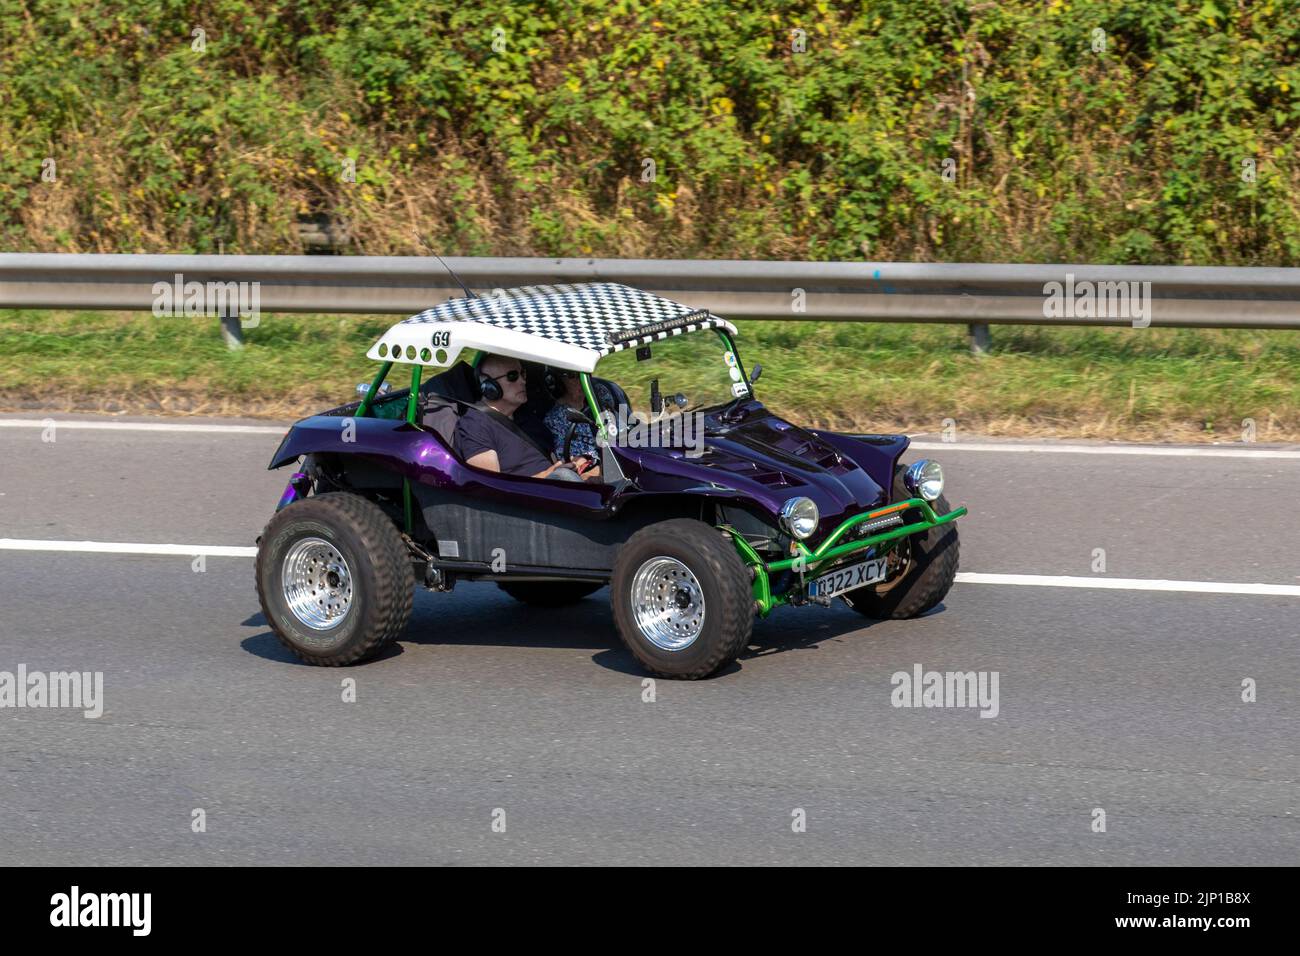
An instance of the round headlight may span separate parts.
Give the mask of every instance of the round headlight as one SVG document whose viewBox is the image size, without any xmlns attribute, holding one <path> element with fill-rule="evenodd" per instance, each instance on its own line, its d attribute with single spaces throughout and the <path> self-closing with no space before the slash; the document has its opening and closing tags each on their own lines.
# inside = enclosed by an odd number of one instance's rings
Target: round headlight
<svg viewBox="0 0 1300 956">
<path fill-rule="evenodd" d="M 797 497 L 786 501 L 780 512 L 781 524 L 792 536 L 798 539 L 806 539 L 816 531 L 819 519 L 819 512 L 815 502 L 806 497 Z"/>
<path fill-rule="evenodd" d="M 928 501 L 934 501 L 942 494 L 944 487 L 944 479 L 941 466 L 933 460 L 923 459 L 909 465 L 904 474 L 904 483 L 909 492 Z"/>
</svg>

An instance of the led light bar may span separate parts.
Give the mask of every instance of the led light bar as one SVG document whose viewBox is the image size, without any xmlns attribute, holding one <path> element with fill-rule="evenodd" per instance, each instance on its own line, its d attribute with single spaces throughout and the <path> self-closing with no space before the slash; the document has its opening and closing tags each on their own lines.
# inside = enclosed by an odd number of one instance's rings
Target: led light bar
<svg viewBox="0 0 1300 956">
<path fill-rule="evenodd" d="M 860 524 L 861 536 L 865 537 L 873 533 L 903 524 L 903 518 L 901 514 L 895 513 L 878 518 L 865 521 Z"/>
</svg>

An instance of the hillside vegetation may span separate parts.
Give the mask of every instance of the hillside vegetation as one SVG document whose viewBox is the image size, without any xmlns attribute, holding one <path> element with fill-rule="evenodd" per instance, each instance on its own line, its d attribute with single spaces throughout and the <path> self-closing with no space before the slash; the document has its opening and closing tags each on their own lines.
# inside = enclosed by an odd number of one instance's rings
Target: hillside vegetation
<svg viewBox="0 0 1300 956">
<path fill-rule="evenodd" d="M 347 252 L 1052 262 L 1294 264 L 1300 256 L 1300 4 L 1283 0 L 1006 0 L 999 2 L 895 0 L 855 3 L 690 0 L 518 3 L 507 0 L 207 0 L 0 0 L 0 251 L 299 253 L 298 216 L 320 214 L 347 224 Z"/>
</svg>

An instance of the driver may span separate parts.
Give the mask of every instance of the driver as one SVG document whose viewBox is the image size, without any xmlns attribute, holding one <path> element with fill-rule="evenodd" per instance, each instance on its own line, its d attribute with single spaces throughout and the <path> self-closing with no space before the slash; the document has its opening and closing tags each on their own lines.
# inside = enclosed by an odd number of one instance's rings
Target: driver
<svg viewBox="0 0 1300 956">
<path fill-rule="evenodd" d="M 455 449 L 468 464 L 485 470 L 517 475 L 573 481 L 599 477 L 599 470 L 586 455 L 573 462 L 555 462 L 512 419 L 513 413 L 527 401 L 525 372 L 518 360 L 499 355 L 486 355 L 479 364 L 479 380 L 483 401 L 467 409 L 457 423 L 453 442 Z"/>
</svg>

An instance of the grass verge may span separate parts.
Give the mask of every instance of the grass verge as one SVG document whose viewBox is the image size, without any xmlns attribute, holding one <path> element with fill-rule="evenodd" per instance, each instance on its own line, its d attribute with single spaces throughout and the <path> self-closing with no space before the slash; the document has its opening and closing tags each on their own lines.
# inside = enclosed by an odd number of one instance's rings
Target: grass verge
<svg viewBox="0 0 1300 956">
<path fill-rule="evenodd" d="M 960 431 L 990 435 L 1181 441 L 1240 441 L 1249 419 L 1257 441 L 1300 441 L 1300 332 L 1146 329 L 1054 329 L 994 327 L 992 355 L 971 356 L 963 327 L 819 322 L 742 322 L 740 345 L 745 362 L 765 365 L 759 395 L 770 407 L 801 423 L 862 430 L 938 431 L 951 418 Z M 259 327 L 246 330 L 247 347 L 234 353 L 223 345 L 214 319 L 156 318 L 142 314 L 0 310 L 0 410 L 297 418 L 355 396 L 355 385 L 372 377 L 374 366 L 363 355 L 393 317 L 263 315 Z"/>
</svg>

